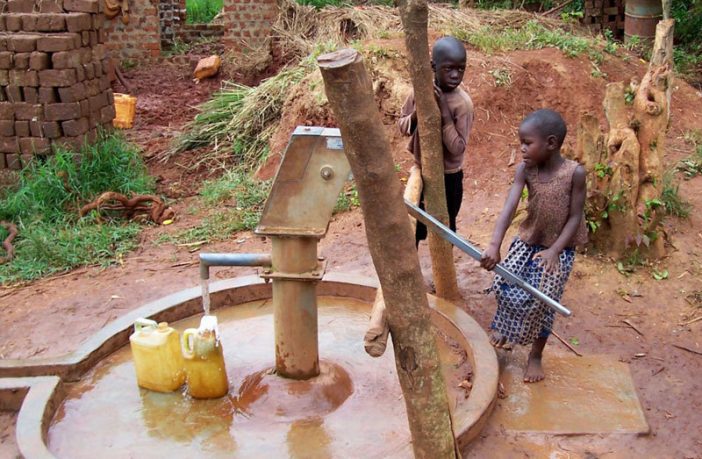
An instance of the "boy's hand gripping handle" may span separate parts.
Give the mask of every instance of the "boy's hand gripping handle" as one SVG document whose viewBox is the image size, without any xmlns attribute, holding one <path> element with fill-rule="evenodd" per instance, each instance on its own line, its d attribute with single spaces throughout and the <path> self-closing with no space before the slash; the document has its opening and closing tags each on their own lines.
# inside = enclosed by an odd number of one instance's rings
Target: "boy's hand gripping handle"
<svg viewBox="0 0 702 459">
<path fill-rule="evenodd" d="M 408 209 L 408 213 L 434 231 L 441 237 L 467 254 L 475 260 L 480 261 L 482 252 L 432 216 L 413 204 L 405 200 L 405 203 Z M 536 288 L 529 284 L 520 277 L 507 270 L 500 263 L 493 270 L 498 274 L 511 283 L 521 288 L 557 312 L 567 317 L 572 315 L 571 311 Z"/>
</svg>

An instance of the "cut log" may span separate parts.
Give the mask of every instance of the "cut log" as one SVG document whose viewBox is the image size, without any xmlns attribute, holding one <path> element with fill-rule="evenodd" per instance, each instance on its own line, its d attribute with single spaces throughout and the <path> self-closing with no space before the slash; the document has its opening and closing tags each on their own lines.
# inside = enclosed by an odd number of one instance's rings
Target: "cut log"
<svg viewBox="0 0 702 459">
<path fill-rule="evenodd" d="M 393 340 L 396 367 L 406 406 L 414 453 L 417 458 L 447 458 L 456 457 L 446 388 L 440 366 L 439 356 L 434 339 L 435 335 L 414 241 L 403 202 L 401 185 L 396 176 L 389 143 L 374 99 L 371 82 L 359 53 L 351 48 L 320 56 L 318 60 L 324 82 L 327 97 L 338 122 L 344 143 L 344 151 L 348 158 L 357 185 L 371 255 L 380 281 Z"/>
<path fill-rule="evenodd" d="M 404 193 L 404 199 L 415 205 L 419 205 L 423 184 L 421 174 L 421 169 L 415 165 L 413 165 L 410 171 L 410 175 L 407 181 Z M 412 231 L 415 232 L 417 223 L 415 218 L 408 216 L 412 227 Z"/>
<path fill-rule="evenodd" d="M 372 310 L 368 328 L 364 337 L 364 347 L 366 352 L 373 357 L 379 357 L 383 355 L 386 349 L 389 332 L 389 326 L 387 320 L 385 303 L 383 298 L 382 289 L 378 288 Z"/>
</svg>

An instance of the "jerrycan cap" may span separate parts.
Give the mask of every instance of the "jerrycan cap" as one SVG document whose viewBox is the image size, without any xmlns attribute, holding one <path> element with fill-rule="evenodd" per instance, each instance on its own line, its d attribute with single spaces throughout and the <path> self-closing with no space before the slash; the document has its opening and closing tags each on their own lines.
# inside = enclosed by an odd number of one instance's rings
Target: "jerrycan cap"
<svg viewBox="0 0 702 459">
<path fill-rule="evenodd" d="M 144 332 L 150 333 L 158 328 L 158 325 L 156 321 L 144 318 L 138 318 L 134 324 L 134 329 L 135 333 Z"/>
<path fill-rule="evenodd" d="M 163 333 L 170 331 L 170 326 L 169 328 L 168 322 L 160 322 L 157 327 L 157 331 Z"/>
</svg>

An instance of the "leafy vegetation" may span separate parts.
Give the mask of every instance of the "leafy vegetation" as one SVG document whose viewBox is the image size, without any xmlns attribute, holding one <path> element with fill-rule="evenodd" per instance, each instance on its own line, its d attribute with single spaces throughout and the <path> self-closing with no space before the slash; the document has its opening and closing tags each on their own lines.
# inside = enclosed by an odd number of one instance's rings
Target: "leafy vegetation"
<svg viewBox="0 0 702 459">
<path fill-rule="evenodd" d="M 223 0 L 186 0 L 186 22 L 189 24 L 198 24 L 211 22 L 218 13 L 222 10 L 223 4 Z"/>
<path fill-rule="evenodd" d="M 18 186 L 7 190 L 0 200 L 0 219 L 14 222 L 20 231 L 15 241 L 15 260 L 0 266 L 0 283 L 9 283 L 37 278 L 83 265 L 99 263 L 105 265 L 113 263 L 134 247 L 134 238 L 139 232 L 138 224 L 98 219 L 98 215 L 88 215 L 83 218 L 78 217 L 79 208 L 105 191 L 116 191 L 124 194 L 147 193 L 153 190 L 153 183 L 147 172 L 137 149 L 118 134 L 101 135 L 97 144 L 84 146 L 79 153 L 62 150 L 42 161 L 35 161 L 22 171 Z M 0 238 L 6 237 L 6 233 L 0 230 Z"/>
</svg>

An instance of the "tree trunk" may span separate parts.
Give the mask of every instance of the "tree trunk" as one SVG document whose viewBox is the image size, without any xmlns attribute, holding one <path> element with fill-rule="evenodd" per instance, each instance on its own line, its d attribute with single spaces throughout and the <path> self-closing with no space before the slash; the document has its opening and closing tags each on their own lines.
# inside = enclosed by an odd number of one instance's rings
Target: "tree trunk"
<svg viewBox="0 0 702 459">
<path fill-rule="evenodd" d="M 663 20 L 657 25 L 655 42 L 650 65 L 640 84 L 633 81 L 627 89 L 623 82 L 608 84 L 603 104 L 610 130 L 604 141 L 596 121 L 591 115 L 584 115 L 579 125 L 577 157 L 588 171 L 588 199 L 586 209 L 591 230 L 596 229 L 593 240 L 596 246 L 618 258 L 622 258 L 634 250 L 653 258 L 664 256 L 664 233 L 661 225 L 665 210 L 661 201 L 663 170 L 662 161 L 669 118 L 672 83 L 672 56 L 673 20 Z"/>
<path fill-rule="evenodd" d="M 370 251 L 380 282 L 393 341 L 396 366 L 406 405 L 415 456 L 419 458 L 455 458 L 454 442 L 447 394 L 435 341 L 436 334 L 430 319 L 430 312 L 415 246 L 402 197 L 402 189 L 395 173 L 389 144 L 373 97 L 372 86 L 361 57 L 355 50 L 347 49 L 320 56 L 318 60 L 329 102 L 339 124 L 347 156 L 358 188 Z"/>
<path fill-rule="evenodd" d="M 440 111 L 434 97 L 433 81 L 434 77 L 431 67 L 428 40 L 428 6 L 426 0 L 399 0 L 400 15 L 405 33 L 405 41 L 409 56 L 409 70 L 413 86 L 417 110 L 425 204 L 428 212 L 442 222 L 448 225 L 448 215 L 444 180 L 443 147 Z M 432 270 L 437 296 L 456 301 L 461 298 L 457 283 L 452 246 L 429 230 L 428 239 L 432 263 Z"/>
</svg>

